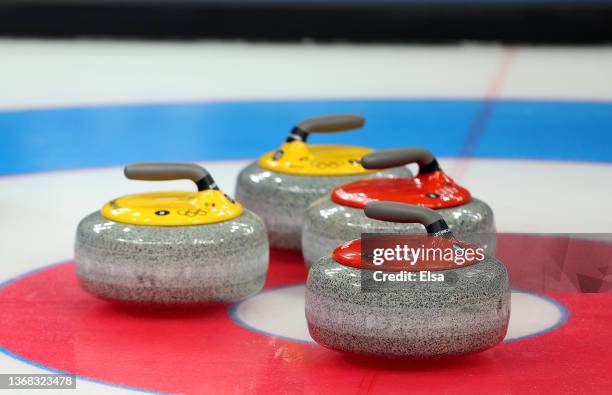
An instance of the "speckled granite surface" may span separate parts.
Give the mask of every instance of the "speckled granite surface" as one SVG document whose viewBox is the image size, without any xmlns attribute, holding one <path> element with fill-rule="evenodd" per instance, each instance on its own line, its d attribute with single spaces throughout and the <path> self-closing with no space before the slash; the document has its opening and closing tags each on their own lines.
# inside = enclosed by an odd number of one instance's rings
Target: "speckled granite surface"
<svg viewBox="0 0 612 395">
<path fill-rule="evenodd" d="M 332 201 L 326 196 L 315 201 L 307 208 L 302 229 L 302 250 L 306 264 L 309 266 L 322 257 L 330 255 L 336 247 L 347 241 L 360 238 L 362 233 L 418 233 L 425 234 L 425 227 L 419 224 L 397 223 L 376 220 L 366 217 L 363 210 L 338 204 Z M 464 205 L 450 208 L 436 210 L 444 219 L 458 239 L 484 247 L 486 253 L 493 255 L 495 251 L 495 227 L 494 214 L 490 207 L 479 199 L 472 198 L 470 202 Z"/>
<path fill-rule="evenodd" d="M 427 282 L 404 283 L 402 288 L 386 292 L 362 291 L 360 269 L 344 266 L 329 258 L 324 258 L 315 263 L 311 268 L 308 276 L 305 307 L 309 330 L 312 338 L 320 344 L 330 348 L 353 353 L 405 358 L 427 358 L 476 352 L 489 348 L 502 341 L 506 333 L 509 320 L 510 304 L 510 292 L 506 270 L 500 262 L 490 258 L 471 266 L 437 272 L 447 274 L 453 272 L 455 281 L 451 285 L 447 283 Z"/>
<path fill-rule="evenodd" d="M 194 226 L 142 226 L 113 222 L 95 212 L 83 219 L 77 229 L 75 252 L 77 274 L 82 285 L 88 292 L 103 298 L 123 301 L 153 303 L 200 303 L 236 301 L 259 291 L 263 286 L 268 266 L 269 249 L 264 222 L 246 209 L 242 215 L 232 220 L 213 224 Z"/>
<path fill-rule="evenodd" d="M 413 176 L 407 167 L 394 168 L 374 173 L 351 176 L 304 176 L 273 172 L 259 166 L 257 162 L 253 162 L 239 173 L 236 189 L 236 199 L 245 207 L 257 214 L 265 221 L 269 236 L 270 245 L 275 248 L 291 250 L 301 250 L 301 235 L 303 216 L 308 205 L 318 198 L 328 195 L 333 188 L 344 183 L 364 178 Z"/>
</svg>

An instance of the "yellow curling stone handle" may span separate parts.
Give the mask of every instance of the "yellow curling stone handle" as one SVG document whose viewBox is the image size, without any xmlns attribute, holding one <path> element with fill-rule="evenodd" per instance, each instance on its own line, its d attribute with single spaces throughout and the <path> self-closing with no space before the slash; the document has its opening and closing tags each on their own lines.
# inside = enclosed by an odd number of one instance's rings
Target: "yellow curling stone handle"
<svg viewBox="0 0 612 395">
<path fill-rule="evenodd" d="M 333 115 L 311 118 L 300 123 L 293 128 L 286 141 L 278 150 L 265 153 L 257 163 L 263 168 L 277 172 L 298 175 L 322 176 L 367 174 L 374 171 L 362 167 L 360 161 L 361 157 L 372 152 L 369 148 L 355 146 L 333 145 L 315 145 L 307 144 L 307 140 L 310 133 L 328 133 L 344 131 L 360 128 L 366 123 L 362 116 L 355 114 L 338 114 Z"/>
<path fill-rule="evenodd" d="M 203 168 L 195 164 L 172 163 L 141 163 L 127 166 L 124 170 L 125 175 L 128 179 L 155 181 L 186 179 L 192 180 L 198 186 L 198 191 L 167 191 L 144 193 L 125 196 L 113 200 L 104 205 L 100 213 L 106 218 L 118 222 L 137 225 L 158 226 L 179 226 L 202 225 L 216 223 L 233 219 L 241 215 L 243 210 L 242 206 L 230 198 L 220 190 L 209 173 Z"/>
</svg>

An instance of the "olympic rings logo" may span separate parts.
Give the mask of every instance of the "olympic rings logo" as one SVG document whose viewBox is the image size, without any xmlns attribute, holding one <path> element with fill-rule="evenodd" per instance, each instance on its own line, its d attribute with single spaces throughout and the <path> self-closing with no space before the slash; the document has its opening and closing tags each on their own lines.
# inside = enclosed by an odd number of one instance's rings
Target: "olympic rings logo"
<svg viewBox="0 0 612 395">
<path fill-rule="evenodd" d="M 188 209 L 190 210 L 181 210 L 176 213 L 179 215 L 181 215 L 189 217 L 202 216 L 208 215 L 208 211 L 199 209 L 194 210 Z"/>
<path fill-rule="evenodd" d="M 321 168 L 337 168 L 341 166 L 341 164 L 335 161 L 312 161 L 311 164 L 312 167 Z"/>
</svg>

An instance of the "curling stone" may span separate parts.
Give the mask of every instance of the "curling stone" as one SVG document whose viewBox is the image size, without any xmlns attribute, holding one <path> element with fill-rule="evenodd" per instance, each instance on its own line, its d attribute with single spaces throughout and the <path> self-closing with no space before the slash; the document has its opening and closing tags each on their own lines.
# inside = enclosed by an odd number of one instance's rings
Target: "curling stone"
<svg viewBox="0 0 612 395">
<path fill-rule="evenodd" d="M 429 151 L 422 148 L 407 148 L 377 151 L 362 157 L 362 165 L 369 169 L 383 169 L 415 163 L 420 167 L 416 177 L 404 177 L 389 179 L 372 179 L 355 181 L 336 187 L 329 196 L 318 199 L 308 207 L 304 216 L 302 235 L 302 250 L 305 262 L 309 266 L 323 256 L 329 255 L 337 245 L 346 240 L 357 238 L 363 233 L 423 233 L 424 229 L 421 225 L 413 223 L 396 223 L 379 221 L 367 218 L 363 211 L 366 204 L 372 201 L 391 201 L 421 206 L 437 210 L 457 236 L 462 239 L 481 246 L 490 254 L 494 254 L 495 244 L 495 229 L 494 216 L 490 207 L 482 201 L 471 196 L 468 190 L 459 185 L 440 168 L 437 161 Z"/>
<path fill-rule="evenodd" d="M 263 286 L 268 266 L 269 247 L 264 223 L 261 219 L 221 192 L 208 172 L 200 166 L 188 164 L 144 163 L 126 166 L 124 173 L 128 179 L 158 181 L 163 180 L 190 179 L 196 184 L 198 191 L 173 191 L 136 194 L 117 198 L 83 219 L 78 226 L 75 249 L 76 270 L 81 285 L 89 293 L 108 300 L 157 304 L 199 304 L 236 301 L 259 291 Z"/>
<path fill-rule="evenodd" d="M 379 172 L 362 168 L 359 158 L 373 151 L 368 148 L 352 146 L 306 144 L 310 133 L 324 133 L 344 131 L 362 127 L 365 121 L 363 117 L 353 114 L 345 114 L 311 118 L 300 123 L 294 127 L 283 145 L 277 150 L 266 153 L 258 161 L 254 162 L 241 171 L 237 180 L 236 197 L 239 202 L 263 218 L 267 227 L 271 246 L 280 249 L 301 250 L 301 239 L 302 219 L 307 206 L 316 199 L 329 194 L 333 187 L 356 179 L 376 177 L 411 176 L 410 171 L 405 167 L 384 170 Z"/>
<path fill-rule="evenodd" d="M 329 348 L 350 353 L 412 359 L 431 358 L 479 352 L 494 346 L 503 340 L 507 331 L 510 308 L 510 292 L 507 272 L 503 264 L 492 257 L 484 254 L 459 266 L 453 261 L 422 261 L 417 266 L 404 265 L 401 272 L 374 270 L 367 263 L 367 248 L 361 252 L 366 239 L 356 239 L 340 246 L 330 255 L 322 258 L 309 269 L 305 299 L 305 311 L 310 335 L 318 343 Z M 369 218 L 400 223 L 418 223 L 429 231 L 421 238 L 433 241 L 429 245 L 462 250 L 474 246 L 455 239 L 439 212 L 427 208 L 391 202 L 370 202 L 364 212 Z M 382 278 L 384 272 L 400 276 L 401 281 L 387 281 L 376 288 L 364 289 L 365 285 Z M 413 282 L 405 273 L 413 273 Z"/>
</svg>

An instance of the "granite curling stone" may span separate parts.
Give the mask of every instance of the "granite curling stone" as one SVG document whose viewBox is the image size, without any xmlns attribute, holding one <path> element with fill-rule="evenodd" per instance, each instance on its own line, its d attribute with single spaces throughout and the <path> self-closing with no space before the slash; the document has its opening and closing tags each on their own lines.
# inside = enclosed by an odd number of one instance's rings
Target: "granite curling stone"
<svg viewBox="0 0 612 395">
<path fill-rule="evenodd" d="M 394 358 L 422 359 L 474 353 L 490 348 L 502 341 L 506 334 L 509 321 L 510 293 L 507 272 L 502 263 L 487 254 L 458 267 L 454 262 L 423 262 L 409 270 L 419 270 L 415 275 L 418 281 L 395 283 L 388 288 L 364 290 L 364 279 L 380 278 L 382 271 L 364 269 L 362 265 L 361 240 L 357 239 L 339 246 L 331 256 L 323 257 L 309 269 L 305 299 L 305 312 L 310 335 L 319 344 L 338 351 Z M 455 239 L 439 213 L 427 208 L 390 202 L 371 202 L 364 209 L 369 218 L 404 223 L 419 223 L 428 229 L 427 239 L 435 237 L 434 241 L 453 245 L 453 249 L 471 246 Z M 444 281 L 426 281 L 435 276 L 440 277 L 441 272 L 444 277 Z M 424 280 L 420 273 L 429 273 Z M 427 266 L 436 266 L 435 271 Z"/>
<path fill-rule="evenodd" d="M 394 223 L 367 218 L 363 211 L 366 204 L 372 201 L 392 201 L 417 205 L 437 210 L 457 236 L 463 240 L 482 246 L 489 254 L 494 254 L 495 247 L 496 231 L 493 211 L 485 202 L 471 196 L 470 192 L 445 174 L 430 151 L 422 148 L 406 148 L 378 151 L 362 157 L 362 165 L 369 169 L 383 169 L 415 163 L 420 167 L 416 177 L 402 177 L 390 179 L 372 179 L 355 181 L 336 187 L 328 196 L 318 199 L 308 207 L 304 216 L 302 235 L 302 251 L 306 265 L 309 266 L 323 256 L 328 256 L 342 241 L 359 238 L 362 233 L 425 233 L 423 225 L 412 223 Z"/>
<path fill-rule="evenodd" d="M 236 199 L 263 219 L 267 226 L 271 247 L 289 250 L 301 250 L 301 240 L 302 219 L 307 206 L 316 199 L 329 194 L 332 188 L 341 184 L 358 179 L 375 177 L 412 176 L 407 167 L 401 167 L 379 171 L 364 169 L 358 160 L 372 149 L 354 146 L 306 144 L 310 133 L 324 133 L 344 131 L 362 127 L 365 121 L 363 117 L 353 114 L 343 114 L 311 118 L 300 123 L 294 127 L 285 142 L 279 149 L 266 153 L 257 161 L 252 163 L 242 170 L 238 177 L 236 189 Z"/>
<path fill-rule="evenodd" d="M 127 166 L 124 171 L 126 178 L 138 180 L 163 180 L 190 179 L 196 184 L 198 191 L 153 192 L 126 196 L 110 201 L 102 209 L 87 216 L 78 225 L 75 248 L 76 272 L 81 285 L 87 292 L 104 299 L 116 301 L 158 304 L 201 304 L 236 301 L 258 292 L 263 286 L 268 267 L 269 248 L 265 226 L 262 220 L 220 191 L 208 172 L 200 166 L 188 164 L 144 163 Z"/>
</svg>

